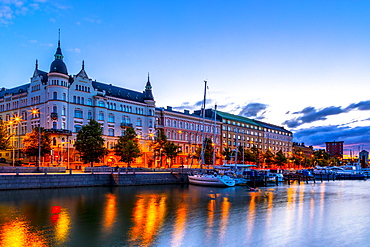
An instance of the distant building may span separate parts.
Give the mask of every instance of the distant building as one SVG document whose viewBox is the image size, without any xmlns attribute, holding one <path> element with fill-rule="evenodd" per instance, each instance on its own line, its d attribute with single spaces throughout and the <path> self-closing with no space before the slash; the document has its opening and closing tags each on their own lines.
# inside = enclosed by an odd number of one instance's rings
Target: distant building
<svg viewBox="0 0 370 247">
<path fill-rule="evenodd" d="M 326 152 L 332 156 L 333 157 L 337 157 L 342 159 L 343 157 L 343 147 L 344 141 L 340 141 L 338 142 L 334 141 L 332 142 L 325 142 L 326 144 Z"/>
<path fill-rule="evenodd" d="M 241 146 L 245 148 L 250 148 L 254 146 L 263 151 L 264 152 L 269 150 L 273 153 L 277 153 L 281 150 L 285 156 L 289 156 L 292 151 L 292 144 L 293 136 L 291 132 L 282 127 L 271 124 L 224 112 L 216 111 L 217 115 L 217 121 L 221 121 L 221 139 L 224 147 L 229 147 L 234 150 L 237 146 Z M 212 118 L 214 110 L 210 109 L 206 109 L 205 113 L 206 117 Z M 196 110 L 193 114 L 201 115 L 201 110 Z"/>
<path fill-rule="evenodd" d="M 302 152 L 303 155 L 308 158 L 312 157 L 313 153 L 313 148 L 312 146 L 306 147 L 304 143 L 295 143 L 294 141 L 293 146 L 293 153 L 298 153 Z"/>
<path fill-rule="evenodd" d="M 369 152 L 365 150 L 362 150 L 359 154 L 359 162 L 362 168 L 368 168 L 369 166 L 368 157 L 369 159 Z"/>
</svg>

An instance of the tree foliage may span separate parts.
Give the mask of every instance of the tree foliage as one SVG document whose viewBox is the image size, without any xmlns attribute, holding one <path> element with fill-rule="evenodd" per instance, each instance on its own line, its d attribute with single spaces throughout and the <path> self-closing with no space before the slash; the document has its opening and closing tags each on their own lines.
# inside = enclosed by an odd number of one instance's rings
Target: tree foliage
<svg viewBox="0 0 370 247">
<path fill-rule="evenodd" d="M 164 153 L 170 161 L 169 167 L 173 166 L 172 165 L 173 159 L 177 156 L 180 151 L 179 150 L 180 146 L 177 145 L 172 142 L 166 142 L 164 145 Z"/>
<path fill-rule="evenodd" d="M 34 156 L 38 157 L 39 153 L 39 133 L 40 135 L 40 152 L 41 156 L 45 156 L 45 155 L 50 153 L 51 149 L 51 143 L 52 141 L 48 133 L 42 128 L 37 127 L 33 129 L 32 130 L 32 131 L 26 134 L 22 141 L 24 147 L 22 150 L 26 155 L 30 156 Z M 40 134 L 39 132 L 40 129 Z"/>
<path fill-rule="evenodd" d="M 166 143 L 167 143 L 167 137 L 164 132 L 163 129 L 162 129 L 158 130 L 158 131 L 154 141 L 151 145 L 151 149 L 152 148 L 155 155 L 160 157 L 161 162 L 164 155 L 163 151 Z M 162 165 L 162 162 L 161 163 Z"/>
<path fill-rule="evenodd" d="M 82 161 L 86 164 L 89 163 L 92 167 L 94 162 L 99 162 L 104 156 L 108 154 L 108 150 L 104 146 L 104 140 L 102 137 L 102 129 L 99 123 L 92 118 L 87 125 L 82 126 L 82 127 L 77 134 L 76 141 L 74 145 L 77 151 L 80 153 Z"/>
<path fill-rule="evenodd" d="M 130 167 L 130 165 L 134 160 L 135 159 L 141 156 L 142 154 L 140 150 L 136 132 L 135 131 L 132 127 L 128 127 L 130 128 L 127 128 L 123 136 L 120 137 L 114 147 L 115 153 L 115 155 L 119 156 L 121 162 L 126 162 L 128 167 Z"/>
<path fill-rule="evenodd" d="M 5 150 L 9 148 L 10 148 L 11 143 L 10 142 L 11 135 L 8 133 L 6 125 L 3 120 L 0 120 L 0 150 Z"/>
<path fill-rule="evenodd" d="M 225 160 L 230 161 L 232 156 L 233 156 L 234 152 L 230 147 L 225 147 L 222 152 L 222 154 L 225 158 Z"/>
<path fill-rule="evenodd" d="M 282 151 L 281 149 L 280 151 L 278 151 L 275 155 L 275 164 L 280 167 L 282 167 L 286 164 L 288 160 L 287 158 Z"/>
</svg>

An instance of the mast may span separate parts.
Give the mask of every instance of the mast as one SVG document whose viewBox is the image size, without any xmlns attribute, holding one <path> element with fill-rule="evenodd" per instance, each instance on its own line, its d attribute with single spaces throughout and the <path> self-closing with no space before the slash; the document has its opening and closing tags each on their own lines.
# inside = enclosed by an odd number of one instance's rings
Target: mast
<svg viewBox="0 0 370 247">
<path fill-rule="evenodd" d="M 204 90 L 204 98 L 202 108 L 202 116 L 203 120 L 202 125 L 202 135 L 201 142 L 202 140 L 201 153 L 201 162 L 200 166 L 201 170 L 203 168 L 204 160 L 204 136 L 205 118 L 205 114 L 206 98 L 207 80 L 204 80 L 205 85 Z"/>
<path fill-rule="evenodd" d="M 213 166 L 215 165 L 216 161 L 216 150 L 215 152 L 216 144 L 216 119 L 217 105 L 215 105 L 214 116 L 214 134 L 213 132 L 214 136 L 213 140 L 214 145 L 213 152 Z"/>
</svg>

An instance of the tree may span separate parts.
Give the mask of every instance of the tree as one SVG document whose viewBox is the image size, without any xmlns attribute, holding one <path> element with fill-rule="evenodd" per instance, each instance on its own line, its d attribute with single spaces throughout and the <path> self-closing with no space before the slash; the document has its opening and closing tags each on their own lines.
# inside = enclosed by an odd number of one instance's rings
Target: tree
<svg viewBox="0 0 370 247">
<path fill-rule="evenodd" d="M 177 145 L 172 142 L 166 142 L 164 145 L 164 153 L 170 160 L 169 168 L 170 166 L 171 168 L 173 159 L 177 156 L 180 151 L 179 150 L 180 146 Z"/>
<path fill-rule="evenodd" d="M 39 157 L 39 136 L 40 138 L 40 155 L 43 156 L 50 153 L 51 149 L 51 144 L 52 140 L 47 132 L 45 132 L 44 128 L 36 127 L 32 130 L 32 131 L 26 134 L 22 141 L 24 147 L 22 150 L 26 155 L 31 156 Z"/>
<path fill-rule="evenodd" d="M 233 156 L 234 152 L 230 147 L 225 147 L 223 151 L 222 150 L 222 155 L 225 156 L 225 160 L 230 161 L 232 156 Z"/>
<path fill-rule="evenodd" d="M 9 148 L 10 148 L 10 141 L 11 135 L 9 135 L 6 125 L 1 119 L 0 121 L 0 150 L 5 150 Z"/>
<path fill-rule="evenodd" d="M 82 126 L 82 127 L 77 134 L 75 143 L 74 145 L 76 149 L 80 154 L 82 159 L 85 164 L 90 163 L 91 168 L 94 162 L 99 162 L 104 156 L 108 154 L 108 150 L 104 146 L 104 140 L 102 137 L 102 129 L 99 123 L 95 119 L 91 119 L 87 125 Z"/>
<path fill-rule="evenodd" d="M 152 149 L 156 156 L 160 156 L 161 164 L 162 166 L 162 157 L 164 154 L 163 152 L 165 144 L 167 143 L 167 137 L 164 133 L 163 129 L 160 129 L 157 134 L 154 141 L 151 145 Z"/>
<path fill-rule="evenodd" d="M 212 139 L 208 138 L 205 138 L 203 142 L 203 147 L 204 159 L 203 164 L 210 165 L 214 164 L 213 163 L 213 153 L 214 151 Z M 196 155 L 198 158 L 201 157 L 202 147 L 198 147 L 196 151 Z M 230 157 L 231 159 L 231 156 Z"/>
<path fill-rule="evenodd" d="M 267 165 L 268 167 L 273 163 L 275 162 L 274 155 L 270 150 L 267 150 L 263 155 L 264 161 Z"/>
<path fill-rule="evenodd" d="M 284 166 L 288 159 L 287 158 L 282 151 L 281 149 L 280 151 L 278 151 L 275 155 L 275 162 L 277 166 L 282 167 Z"/>
<path fill-rule="evenodd" d="M 120 156 L 120 161 L 122 162 L 126 162 L 128 167 L 130 167 L 131 162 L 136 158 L 140 157 L 142 155 L 140 150 L 136 132 L 133 128 L 134 127 L 130 127 L 128 128 L 127 128 L 123 136 L 120 137 L 114 147 L 115 153 L 115 155 Z"/>
</svg>

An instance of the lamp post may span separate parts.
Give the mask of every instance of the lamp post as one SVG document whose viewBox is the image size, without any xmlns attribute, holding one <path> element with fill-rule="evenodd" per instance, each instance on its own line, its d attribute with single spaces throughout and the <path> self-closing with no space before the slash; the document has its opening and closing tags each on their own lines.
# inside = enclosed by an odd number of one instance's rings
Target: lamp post
<svg viewBox="0 0 370 247">
<path fill-rule="evenodd" d="M 39 123 L 38 130 L 38 167 L 40 167 L 41 155 L 41 132 L 40 125 Z M 34 116 L 38 114 L 39 112 L 40 111 L 36 109 L 32 109 L 31 112 Z"/>
</svg>

